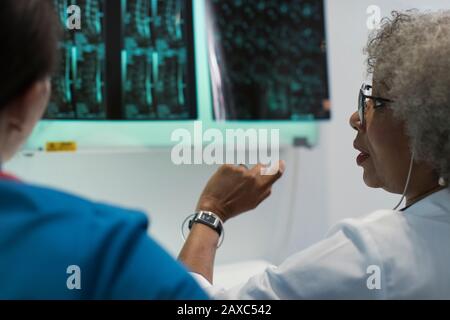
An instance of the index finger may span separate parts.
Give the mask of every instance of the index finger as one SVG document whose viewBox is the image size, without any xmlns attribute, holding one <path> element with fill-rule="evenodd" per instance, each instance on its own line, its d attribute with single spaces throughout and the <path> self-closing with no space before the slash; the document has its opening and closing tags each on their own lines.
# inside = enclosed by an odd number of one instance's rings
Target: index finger
<svg viewBox="0 0 450 320">
<path fill-rule="evenodd" d="M 285 163 L 282 159 L 274 164 L 268 167 L 261 164 L 259 164 L 255 166 L 251 169 L 252 172 L 259 176 L 260 179 L 264 185 L 270 185 L 276 182 L 283 174 L 285 170 Z"/>
</svg>

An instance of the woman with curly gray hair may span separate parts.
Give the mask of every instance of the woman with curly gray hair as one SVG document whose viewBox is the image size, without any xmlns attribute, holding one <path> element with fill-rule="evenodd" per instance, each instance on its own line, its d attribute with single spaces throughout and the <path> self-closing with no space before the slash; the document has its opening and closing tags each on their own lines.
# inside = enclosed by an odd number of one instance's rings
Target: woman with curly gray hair
<svg viewBox="0 0 450 320">
<path fill-rule="evenodd" d="M 403 195 L 402 200 L 406 197 L 406 206 L 399 211 L 400 202 L 393 210 L 380 210 L 360 219 L 347 219 L 333 228 L 325 240 L 289 258 L 278 267 L 271 266 L 262 274 L 253 277 L 245 284 L 226 290 L 212 286 L 213 264 L 218 238 L 217 234 L 201 224 L 195 224 L 179 257 L 215 298 L 250 299 L 346 299 L 404 299 L 431 298 L 450 299 L 450 191 L 448 186 L 450 172 L 450 11 L 427 13 L 408 11 L 403 13 L 393 12 L 391 19 L 385 19 L 381 29 L 370 37 L 366 51 L 368 58 L 368 70 L 373 79 L 372 85 L 363 85 L 359 93 L 358 110 L 350 117 L 350 125 L 358 132 L 353 146 L 361 152 L 356 161 L 364 169 L 364 181 L 368 186 Z M 199 209 L 215 212 L 224 221 L 236 215 L 229 202 L 218 206 L 199 201 Z M 218 177 L 214 177 L 207 186 L 201 199 L 220 199 L 220 192 L 213 188 Z"/>
<path fill-rule="evenodd" d="M 450 178 L 450 17 L 448 11 L 431 14 L 423 14 L 411 12 L 403 13 L 393 12 L 393 21 L 388 21 L 381 30 L 370 39 L 366 51 L 368 55 L 368 72 L 375 78 L 373 95 L 379 97 L 371 99 L 364 95 L 364 89 L 373 89 L 365 84 L 360 94 L 359 111 L 352 116 L 350 123 L 359 133 L 354 145 L 363 152 L 359 159 L 365 170 L 365 182 L 372 187 L 382 187 L 388 191 L 401 194 L 404 190 L 408 205 L 446 185 Z M 405 187 L 404 176 L 411 178 Z M 413 158 L 411 166 L 407 165 L 409 158 Z"/>
</svg>

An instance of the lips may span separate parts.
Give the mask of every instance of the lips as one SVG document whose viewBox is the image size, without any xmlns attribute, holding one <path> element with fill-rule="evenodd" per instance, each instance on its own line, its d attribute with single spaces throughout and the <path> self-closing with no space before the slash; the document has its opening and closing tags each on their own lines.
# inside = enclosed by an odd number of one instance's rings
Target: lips
<svg viewBox="0 0 450 320">
<path fill-rule="evenodd" d="M 360 151 L 360 154 L 357 156 L 356 161 L 358 166 L 362 165 L 369 157 L 370 159 L 370 154 L 362 148 L 355 142 L 354 143 L 354 148 L 359 151 Z"/>
<path fill-rule="evenodd" d="M 358 166 L 362 165 L 369 157 L 370 159 L 370 155 L 365 153 L 361 152 L 358 156 L 356 160 Z"/>
</svg>

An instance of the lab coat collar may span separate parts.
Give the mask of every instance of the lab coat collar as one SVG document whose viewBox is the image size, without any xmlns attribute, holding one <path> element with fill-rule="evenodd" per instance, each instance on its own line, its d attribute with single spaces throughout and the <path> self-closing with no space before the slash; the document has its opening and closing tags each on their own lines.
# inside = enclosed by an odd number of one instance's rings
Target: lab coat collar
<svg viewBox="0 0 450 320">
<path fill-rule="evenodd" d="M 408 215 L 425 216 L 432 216 L 443 213 L 450 214 L 450 188 L 446 188 L 432 194 L 421 200 L 402 212 Z"/>
</svg>

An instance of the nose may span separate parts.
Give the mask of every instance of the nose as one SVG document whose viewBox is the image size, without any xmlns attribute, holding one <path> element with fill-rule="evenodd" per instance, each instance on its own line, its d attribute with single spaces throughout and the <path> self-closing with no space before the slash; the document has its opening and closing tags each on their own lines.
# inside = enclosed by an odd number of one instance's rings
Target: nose
<svg viewBox="0 0 450 320">
<path fill-rule="evenodd" d="M 351 116 L 349 120 L 349 123 L 351 127 L 357 131 L 361 131 L 363 130 L 358 112 L 354 112 Z"/>
</svg>

